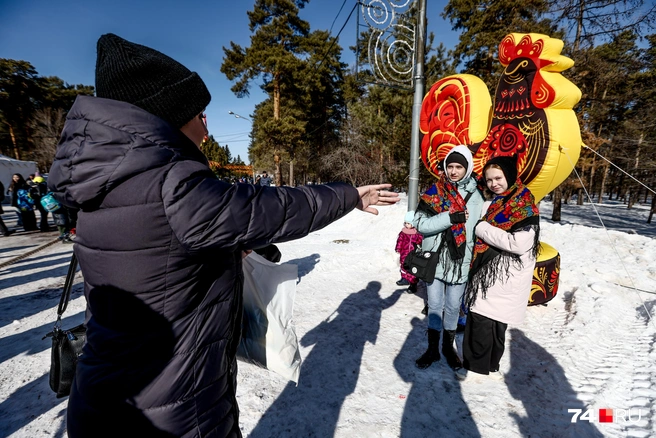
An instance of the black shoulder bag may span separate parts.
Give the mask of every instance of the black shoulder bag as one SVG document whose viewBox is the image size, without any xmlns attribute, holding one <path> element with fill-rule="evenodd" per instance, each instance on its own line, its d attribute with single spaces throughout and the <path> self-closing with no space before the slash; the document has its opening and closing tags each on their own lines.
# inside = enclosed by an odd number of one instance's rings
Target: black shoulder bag
<svg viewBox="0 0 656 438">
<path fill-rule="evenodd" d="M 67 307 L 77 266 L 77 257 L 73 254 L 58 307 L 57 318 L 53 330 L 41 339 L 52 338 L 51 363 L 49 378 L 50 387 L 56 394 L 57 399 L 69 395 L 76 368 L 78 358 L 82 353 L 82 348 L 86 341 L 86 327 L 82 324 L 67 330 L 61 328 L 61 317 Z"/>
<path fill-rule="evenodd" d="M 435 279 L 436 268 L 439 260 L 439 256 L 438 252 L 434 251 L 423 250 L 420 244 L 415 246 L 415 250 L 408 253 L 404 261 L 404 269 L 419 279 L 427 283 L 432 283 Z M 429 218 L 437 214 L 433 208 L 421 199 L 417 207 L 417 211 L 423 211 Z M 466 204 L 474 192 L 469 192 L 464 201 Z M 447 228 L 445 237 L 450 235 L 452 239 L 451 230 Z"/>
</svg>

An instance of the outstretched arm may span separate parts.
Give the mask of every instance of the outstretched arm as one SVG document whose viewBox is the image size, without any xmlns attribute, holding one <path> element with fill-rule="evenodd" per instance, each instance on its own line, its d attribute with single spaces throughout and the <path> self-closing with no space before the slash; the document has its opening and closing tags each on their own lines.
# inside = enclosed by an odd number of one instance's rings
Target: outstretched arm
<svg viewBox="0 0 656 438">
<path fill-rule="evenodd" d="M 391 205 L 398 202 L 400 199 L 398 193 L 388 191 L 383 189 L 391 188 L 391 184 L 379 184 L 377 185 L 372 185 L 362 186 L 357 188 L 360 199 L 356 207 L 357 209 L 377 215 L 378 214 L 378 210 L 372 207 L 372 205 L 380 206 Z"/>
</svg>

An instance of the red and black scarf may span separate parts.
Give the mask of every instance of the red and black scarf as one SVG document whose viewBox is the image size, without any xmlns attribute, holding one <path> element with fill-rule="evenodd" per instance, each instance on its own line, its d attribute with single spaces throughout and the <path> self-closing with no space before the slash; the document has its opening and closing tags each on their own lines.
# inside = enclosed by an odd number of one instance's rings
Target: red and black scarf
<svg viewBox="0 0 656 438">
<path fill-rule="evenodd" d="M 494 226 L 510 233 L 531 228 L 535 231 L 535 238 L 531 252 L 536 258 L 539 247 L 539 212 L 532 194 L 528 188 L 518 179 L 515 184 L 505 192 L 495 197 L 482 220 L 487 222 Z M 522 266 L 520 255 L 512 254 L 489 245 L 478 237 L 475 243 L 467 289 L 466 303 L 468 308 L 474 304 L 478 295 L 482 294 L 485 299 L 487 290 L 498 281 L 508 279 L 511 266 L 520 270 Z"/>
<path fill-rule="evenodd" d="M 466 211 L 466 204 L 467 200 L 462 197 L 458 191 L 457 184 L 449 180 L 443 173 L 436 183 L 421 196 L 418 208 L 419 211 L 424 211 L 429 216 L 445 212 L 453 213 Z M 461 276 L 461 268 L 466 249 L 466 234 L 465 223 L 453 224 L 442 233 L 442 238 L 439 246 L 436 251 L 438 254 L 438 263 L 442 264 L 446 272 L 453 271 L 454 275 Z"/>
</svg>

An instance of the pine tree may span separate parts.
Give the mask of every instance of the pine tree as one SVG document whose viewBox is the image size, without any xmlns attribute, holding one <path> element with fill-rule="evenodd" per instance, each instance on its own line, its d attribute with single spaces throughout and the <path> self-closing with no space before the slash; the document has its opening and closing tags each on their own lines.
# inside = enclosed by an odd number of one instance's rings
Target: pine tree
<svg viewBox="0 0 656 438">
<path fill-rule="evenodd" d="M 656 19 L 656 8 L 652 3 L 651 7 L 643 0 L 552 0 L 549 12 L 557 24 L 565 28 L 567 38 L 572 42 L 574 52 L 582 49 L 595 47 L 600 42 L 608 42 L 624 31 L 631 31 L 640 36 L 644 29 L 653 29 Z"/>
<path fill-rule="evenodd" d="M 93 95 L 95 87 L 86 85 L 70 85 L 57 77 L 40 77 L 37 71 L 29 62 L 9 59 L 0 59 L 0 153 L 13 155 L 16 159 L 29 159 L 37 161 L 41 169 L 49 168 L 51 162 L 54 157 L 54 152 L 65 116 L 78 95 Z"/>
<path fill-rule="evenodd" d="M 300 41 L 309 33 L 309 24 L 298 17 L 299 9 L 304 7 L 308 0 L 256 0 L 252 11 L 248 12 L 250 30 L 252 34 L 250 47 L 244 48 L 232 42 L 230 48 L 223 48 L 225 55 L 221 70 L 229 80 L 236 82 L 231 89 L 239 97 L 247 96 L 250 83 L 257 78 L 263 79 L 263 88 L 273 99 L 273 113 L 266 130 L 270 136 L 287 131 L 288 123 L 281 121 L 281 95 L 282 83 L 299 68 L 300 62 L 297 56 L 300 52 Z M 276 184 L 281 185 L 280 164 L 281 145 L 288 139 L 280 138 L 270 138 L 268 146 L 272 147 Z"/>
<path fill-rule="evenodd" d="M 462 31 L 458 43 L 454 49 L 453 54 L 457 63 L 464 63 L 463 73 L 470 73 L 482 79 L 491 90 L 495 89 L 501 74 L 502 67 L 498 60 L 498 46 L 504 37 L 510 33 L 540 33 L 559 38 L 561 34 L 551 20 L 545 17 L 550 3 L 546 0 L 496 0 L 492 1 L 472 0 L 450 0 L 442 13 L 442 17 L 449 20 L 453 26 L 453 30 Z"/>
<path fill-rule="evenodd" d="M 29 128 L 29 122 L 37 107 L 37 102 L 41 100 L 42 89 L 39 85 L 38 73 L 29 62 L 0 58 L 0 112 L 2 116 L 2 147 L 1 152 L 5 153 L 10 149 L 16 159 L 22 159 L 24 154 L 30 149 L 29 143 L 31 135 Z"/>
</svg>

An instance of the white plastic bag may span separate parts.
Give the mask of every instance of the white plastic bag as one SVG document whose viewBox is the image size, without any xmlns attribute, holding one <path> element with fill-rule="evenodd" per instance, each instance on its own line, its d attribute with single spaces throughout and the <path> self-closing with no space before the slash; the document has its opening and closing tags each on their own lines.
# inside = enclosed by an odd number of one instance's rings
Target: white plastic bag
<svg viewBox="0 0 656 438">
<path fill-rule="evenodd" d="M 298 274 L 298 265 L 288 264 L 279 265 L 271 262 L 252 251 L 243 261 L 244 287 L 243 293 L 244 301 L 244 315 L 242 329 L 242 337 L 237 353 L 237 359 L 249 362 L 274 372 L 288 379 L 298 383 L 301 361 L 298 341 L 292 321 L 292 317 Z"/>
</svg>

